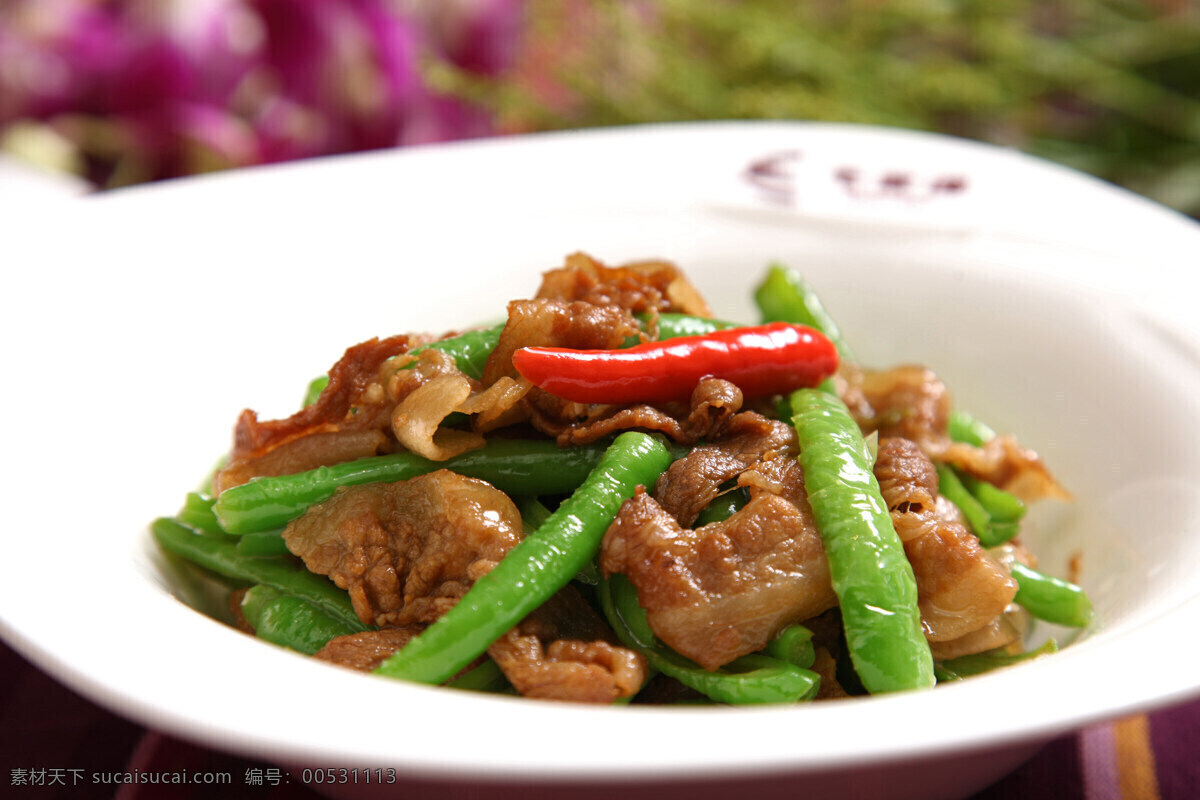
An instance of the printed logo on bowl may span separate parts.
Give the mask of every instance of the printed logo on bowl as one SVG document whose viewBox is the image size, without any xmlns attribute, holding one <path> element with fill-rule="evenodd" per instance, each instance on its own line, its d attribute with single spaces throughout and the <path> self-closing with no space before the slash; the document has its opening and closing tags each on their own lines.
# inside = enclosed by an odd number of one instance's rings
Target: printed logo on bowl
<svg viewBox="0 0 1200 800">
<path fill-rule="evenodd" d="M 796 148 L 783 148 L 752 157 L 726 183 L 717 204 L 722 206 L 862 224 L 915 226 L 923 228 L 962 229 L 972 227 L 972 220 L 981 219 L 992 179 L 975 167 L 970 169 L 949 159 L 940 161 L 885 153 L 833 154 Z"/>
</svg>

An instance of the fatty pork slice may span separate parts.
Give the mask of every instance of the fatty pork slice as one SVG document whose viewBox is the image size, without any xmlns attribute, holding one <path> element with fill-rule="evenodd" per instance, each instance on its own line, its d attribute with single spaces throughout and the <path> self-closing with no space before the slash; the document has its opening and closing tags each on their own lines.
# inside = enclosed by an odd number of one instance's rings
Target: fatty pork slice
<svg viewBox="0 0 1200 800">
<path fill-rule="evenodd" d="M 311 571 L 330 576 L 339 587 L 346 589 L 361 620 L 382 628 L 335 638 L 315 655 L 319 659 L 370 672 L 457 603 L 475 581 L 488 572 L 520 541 L 523 522 L 510 499 L 486 482 L 441 470 L 405 481 L 346 488 L 288 525 L 283 535 L 291 551 L 302 558 Z M 647 677 L 643 657 L 616 644 L 613 634 L 573 588 L 567 587 L 494 643 L 488 652 L 519 692 L 525 696 L 584 702 L 608 702 L 634 694 Z"/>
<path fill-rule="evenodd" d="M 227 464 L 216 474 L 214 490 L 218 493 L 259 476 L 288 474 L 372 455 L 385 446 L 389 405 L 378 382 L 379 368 L 390 359 L 407 351 L 413 342 L 406 335 L 382 339 L 372 339 L 349 348 L 329 372 L 328 384 L 315 402 L 285 419 L 262 421 L 249 409 L 242 411 L 235 428 L 233 447 Z"/>
<path fill-rule="evenodd" d="M 370 630 L 339 636 L 332 639 L 313 655 L 315 659 L 370 673 L 420 633 L 422 628 L 417 626 Z"/>
<path fill-rule="evenodd" d="M 599 404 L 583 406 L 587 413 L 572 424 L 534 411 L 530 421 L 543 432 L 555 436 L 559 446 L 583 445 L 631 429 L 661 433 L 677 443 L 690 445 L 701 439 L 719 436 L 741 408 L 743 400 L 741 390 L 731 382 L 716 378 L 707 378 L 700 381 L 692 393 L 689 404 L 668 403 L 661 407 L 648 404 L 620 405 Z"/>
<path fill-rule="evenodd" d="M 486 386 L 505 376 L 517 379 L 521 377 L 512 364 L 512 355 L 519 348 L 529 346 L 565 347 L 576 349 L 612 349 L 620 347 L 628 337 L 639 334 L 639 329 L 630 313 L 618 307 L 550 299 L 514 300 L 507 306 L 507 319 L 496 346 L 486 361 L 481 382 Z"/>
<path fill-rule="evenodd" d="M 477 579 L 488 572 L 520 541 L 523 521 L 511 499 L 488 483 L 443 469 L 405 481 L 345 488 L 289 524 L 282 533 L 289 549 L 303 560 L 310 571 L 330 577 L 341 588 L 347 590 L 357 615 L 367 624 L 379 626 L 404 626 L 430 623 L 455 604 Z"/>
<path fill-rule="evenodd" d="M 844 363 L 839 372 L 839 393 L 864 432 L 877 432 L 880 438 L 904 438 L 916 442 L 928 457 L 937 463 L 947 463 L 1016 495 L 1027 502 L 1048 498 L 1070 500 L 1071 495 L 1053 476 L 1035 451 L 1022 447 L 1012 435 L 999 435 L 981 447 L 950 440 L 948 433 L 948 424 L 952 408 L 951 396 L 945 385 L 934 372 L 920 365 L 904 365 L 884 370 L 868 370 Z"/>
<path fill-rule="evenodd" d="M 836 605 L 824 550 L 805 497 L 800 466 L 792 456 L 769 458 L 739 477 L 739 484 L 749 487 L 750 502 L 726 520 L 689 530 L 643 490 L 626 502 L 606 533 L 601 550 L 601 565 L 606 575 L 622 572 L 634 585 L 655 635 L 670 647 L 710 671 L 765 646 L 785 625 L 812 617 Z"/>
<path fill-rule="evenodd" d="M 927 447 L 940 445 L 945 439 L 951 408 L 951 399 L 947 388 L 933 371 L 918 365 L 904 365 L 884 370 L 868 370 L 844 363 L 839 372 L 840 395 L 865 433 L 877 431 L 880 438 L 905 438 Z"/>
<path fill-rule="evenodd" d="M 930 642 L 946 642 L 975 633 L 995 624 L 1010 605 L 1017 590 L 1016 583 L 1007 570 L 986 551 L 964 525 L 938 512 L 938 479 L 934 465 L 915 442 L 900 437 L 880 440 L 874 471 L 898 535 L 902 542 L 916 578 L 919 608 L 926 637 Z"/>
<path fill-rule="evenodd" d="M 489 647 L 488 652 L 513 686 L 523 696 L 543 699 L 598 703 L 609 703 L 634 695 L 649 676 L 645 659 L 638 653 L 620 646 L 613 633 L 573 586 L 568 585 Z"/>
<path fill-rule="evenodd" d="M 684 457 L 676 460 L 659 478 L 654 489 L 654 497 L 682 526 L 691 527 L 703 509 L 718 496 L 723 486 L 765 458 L 780 454 L 796 455 L 798 448 L 794 427 L 786 423 L 769 419 L 755 412 L 746 411 L 734 414 L 722 428 L 720 437 L 711 444 L 695 447 Z"/>
<path fill-rule="evenodd" d="M 651 261 L 635 262 L 610 268 L 587 254 L 577 252 L 567 257 L 563 267 L 545 272 L 538 298 L 572 301 L 583 301 L 597 305 L 613 305 L 635 312 L 674 312 L 709 317 L 712 312 L 703 297 L 677 266 L 665 261 Z"/>
<path fill-rule="evenodd" d="M 495 661 L 509 682 L 522 696 L 541 699 L 591 703 L 610 703 L 637 693 L 649 675 L 643 655 L 620 646 L 612 632 L 573 586 L 568 585 L 488 648 L 487 655 Z M 364 631 L 334 638 L 314 655 L 315 659 L 366 672 L 373 671 L 422 632 L 422 625 Z M 483 660 L 482 656 L 463 670 L 468 670 Z"/>
</svg>

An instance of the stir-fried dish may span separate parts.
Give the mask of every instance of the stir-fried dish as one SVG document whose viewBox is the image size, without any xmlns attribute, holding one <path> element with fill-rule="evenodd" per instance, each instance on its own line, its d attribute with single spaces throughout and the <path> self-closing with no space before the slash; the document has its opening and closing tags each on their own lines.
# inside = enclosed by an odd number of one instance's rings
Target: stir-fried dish
<svg viewBox="0 0 1200 800">
<path fill-rule="evenodd" d="M 813 291 L 797 273 L 772 265 L 753 294 L 762 318 L 746 325 L 714 319 L 704 297 L 672 263 L 646 261 L 611 268 L 582 253 L 545 274 L 535 297 L 510 301 L 503 324 L 435 337 L 411 333 L 356 344 L 313 385 L 302 409 L 285 419 L 263 421 L 247 409 L 236 422 L 233 447 L 205 491 L 191 494 L 177 516 L 156 520 L 152 532 L 167 555 L 228 585 L 231 622 L 250 634 L 333 664 L 398 679 L 533 697 L 596 703 L 782 703 L 924 688 L 1049 652 L 1055 644 L 1025 648 L 1031 617 L 1078 628 L 1088 624 L 1092 608 L 1079 586 L 1043 573 L 1018 536 L 1027 504 L 1069 497 L 1037 454 L 955 408 L 946 386 L 925 366 L 872 367 L 859 363 Z"/>
</svg>

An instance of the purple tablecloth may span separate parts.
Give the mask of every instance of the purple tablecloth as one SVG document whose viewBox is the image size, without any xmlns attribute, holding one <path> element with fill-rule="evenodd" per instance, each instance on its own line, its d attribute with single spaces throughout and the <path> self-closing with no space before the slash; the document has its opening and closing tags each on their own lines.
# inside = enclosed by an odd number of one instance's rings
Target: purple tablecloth
<svg viewBox="0 0 1200 800">
<path fill-rule="evenodd" d="M 169 800 L 212 797 L 264 800 L 316 800 L 320 796 L 273 765 L 235 757 L 154 732 L 104 710 L 64 687 L 0 642 L 0 759 L 4 771 L 0 778 L 0 798 L 95 798 L 99 800 Z M 980 793 L 972 800 L 1193 800 L 1200 797 L 1200 699 L 1174 707 L 1099 724 L 1051 742 L 1019 770 Z M 230 775 L 233 782 L 218 788 L 204 785 L 176 786 L 116 785 L 115 774 L 154 770 Z"/>
</svg>

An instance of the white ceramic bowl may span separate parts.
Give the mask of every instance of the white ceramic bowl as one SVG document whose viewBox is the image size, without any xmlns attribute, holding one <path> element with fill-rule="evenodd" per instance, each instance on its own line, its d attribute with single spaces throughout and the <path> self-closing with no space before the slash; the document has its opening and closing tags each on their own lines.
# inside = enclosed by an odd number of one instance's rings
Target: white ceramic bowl
<svg viewBox="0 0 1200 800">
<path fill-rule="evenodd" d="M 394 768 L 396 784 L 324 783 L 329 794 L 416 796 L 488 791 L 522 796 L 687 790 L 695 797 L 729 793 L 900 798 L 961 797 L 1004 775 L 1050 738 L 1094 721 L 1183 700 L 1200 690 L 1186 631 L 1200 612 L 1200 337 L 1183 283 L 1200 265 L 1200 227 L 1100 182 L 1006 151 L 935 136 L 831 124 L 710 124 L 541 136 L 341 158 L 162 184 L 64 204 L 8 223 L 2 244 L 5 269 L 5 578 L 0 584 L 0 618 L 5 639 L 76 690 L 143 724 L 223 749 L 297 768 Z M 963 406 L 1039 450 L 1079 501 L 1038 508 L 1027 538 L 1052 572 L 1081 552 L 1083 581 L 1098 611 L 1094 627 L 1053 657 L 924 693 L 784 708 L 593 708 L 451 692 L 378 679 L 322 665 L 236 633 L 178 601 L 190 591 L 163 567 L 145 528 L 152 517 L 172 512 L 228 444 L 232 423 L 243 406 L 273 417 L 291 413 L 310 377 L 323 371 L 351 342 L 394 332 L 447 329 L 500 316 L 506 299 L 533 291 L 539 274 L 576 249 L 610 262 L 663 256 L 686 268 L 724 317 L 753 319 L 749 290 L 768 262 L 780 259 L 814 282 L 865 364 L 920 361 L 939 371 Z"/>
</svg>

